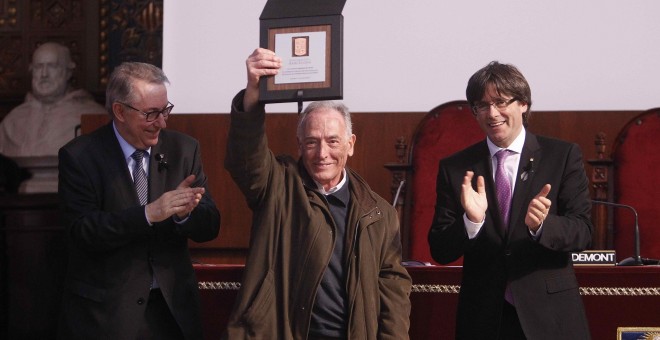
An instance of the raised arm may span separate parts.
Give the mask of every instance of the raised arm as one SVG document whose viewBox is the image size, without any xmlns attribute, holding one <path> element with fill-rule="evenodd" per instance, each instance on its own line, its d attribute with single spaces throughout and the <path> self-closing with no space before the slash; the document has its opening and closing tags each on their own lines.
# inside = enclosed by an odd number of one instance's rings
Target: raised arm
<svg viewBox="0 0 660 340">
<path fill-rule="evenodd" d="M 258 104 L 259 98 L 259 81 L 262 76 L 269 76 L 277 74 L 281 65 L 281 59 L 275 55 L 273 51 L 261 48 L 256 48 L 246 60 L 247 74 L 247 83 L 243 100 L 243 107 L 245 112 L 252 112 Z"/>
</svg>

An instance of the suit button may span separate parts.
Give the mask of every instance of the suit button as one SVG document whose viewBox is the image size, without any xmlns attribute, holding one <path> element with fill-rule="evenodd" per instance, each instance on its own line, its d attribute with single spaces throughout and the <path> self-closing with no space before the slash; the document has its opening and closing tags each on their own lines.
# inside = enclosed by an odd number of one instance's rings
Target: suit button
<svg viewBox="0 0 660 340">
<path fill-rule="evenodd" d="M 137 301 L 138 306 L 139 305 L 143 305 L 145 301 L 143 298 L 139 298 Z"/>
</svg>

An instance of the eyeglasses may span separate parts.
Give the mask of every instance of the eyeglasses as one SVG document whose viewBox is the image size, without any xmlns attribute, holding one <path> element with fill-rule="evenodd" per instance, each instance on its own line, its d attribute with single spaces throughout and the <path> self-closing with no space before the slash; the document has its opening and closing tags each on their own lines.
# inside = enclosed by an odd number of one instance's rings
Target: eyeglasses
<svg viewBox="0 0 660 340">
<path fill-rule="evenodd" d="M 117 103 L 121 104 L 129 108 L 139 112 L 143 114 L 146 118 L 146 121 L 149 122 L 156 120 L 158 116 L 162 114 L 163 118 L 167 119 L 172 110 L 174 106 L 173 104 L 168 101 L 167 106 L 161 110 L 156 110 L 148 112 L 143 111 L 133 107 L 125 103 L 117 101 Z"/>
<path fill-rule="evenodd" d="M 472 107 L 474 114 L 485 114 L 489 112 L 492 105 L 499 111 L 506 109 L 510 104 L 517 100 L 517 98 L 512 98 L 508 100 L 503 99 L 499 99 L 489 103 L 487 102 L 476 102 Z"/>
</svg>

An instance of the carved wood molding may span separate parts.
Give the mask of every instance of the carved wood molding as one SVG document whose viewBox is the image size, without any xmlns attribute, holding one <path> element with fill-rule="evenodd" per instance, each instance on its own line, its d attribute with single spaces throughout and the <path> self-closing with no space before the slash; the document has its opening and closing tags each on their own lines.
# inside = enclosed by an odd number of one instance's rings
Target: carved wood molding
<svg viewBox="0 0 660 340">
<path fill-rule="evenodd" d="M 110 0 L 100 0 L 99 9 L 99 75 L 99 85 L 103 88 L 105 88 L 107 84 L 109 73 L 109 44 L 110 10 Z"/>
<path fill-rule="evenodd" d="M 22 44 L 20 39 L 15 37 L 0 37 L 0 93 L 4 93 L 19 92 L 21 89 L 21 82 L 22 72 L 19 71 L 26 62 L 24 56 L 20 53 Z"/>
<path fill-rule="evenodd" d="M 17 32 L 18 28 L 19 9 L 16 0 L 0 0 L 0 32 L 4 34 L 0 38 L 0 93 L 12 92 L 16 92 L 20 91 L 21 75 L 18 71 L 24 63 L 21 51 L 21 42 L 20 38 L 6 34 L 11 34 Z"/>
<path fill-rule="evenodd" d="M 134 1 L 108 0 L 100 0 L 101 21 L 100 38 L 100 83 L 103 85 L 107 84 L 109 74 L 114 67 L 125 61 L 140 61 L 162 67 L 162 43 L 163 21 L 163 1 L 150 0 Z"/>
<path fill-rule="evenodd" d="M 15 28 L 17 25 L 17 13 L 18 15 L 17 0 L 5 0 L 0 2 L 0 31 L 4 31 L 8 29 L 10 30 Z"/>
<path fill-rule="evenodd" d="M 660 287 L 579 287 L 580 294 L 584 296 L 660 296 Z M 431 293 L 454 294 L 458 294 L 460 290 L 460 285 L 423 284 L 413 284 L 412 288 L 412 292 L 417 293 Z M 207 281 L 200 281 L 198 284 L 198 290 L 239 290 L 241 286 L 241 282 Z"/>
<path fill-rule="evenodd" d="M 29 4 L 30 29 L 33 30 L 45 29 L 50 30 L 69 30 L 67 29 L 79 30 L 83 29 L 82 25 L 84 21 L 85 13 L 83 0 L 61 0 L 57 1 L 49 0 L 32 0 Z"/>
</svg>

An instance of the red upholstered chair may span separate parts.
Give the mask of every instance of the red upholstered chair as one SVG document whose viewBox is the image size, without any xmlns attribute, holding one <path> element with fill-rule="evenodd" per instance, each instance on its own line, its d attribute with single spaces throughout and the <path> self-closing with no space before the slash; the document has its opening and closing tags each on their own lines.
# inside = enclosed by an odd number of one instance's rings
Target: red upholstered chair
<svg viewBox="0 0 660 340">
<path fill-rule="evenodd" d="M 433 263 L 430 253 L 427 237 L 432 222 L 436 200 L 436 181 L 440 159 L 444 158 L 473 144 L 485 137 L 473 116 L 467 101 L 453 101 L 438 106 L 431 110 L 420 122 L 415 131 L 409 153 L 409 163 L 410 167 L 406 192 L 404 213 L 402 217 L 403 231 L 408 230 L 408 236 L 403 238 L 408 240 L 408 256 L 410 260 Z M 458 259 L 453 265 L 462 265 L 462 259 Z"/>
<path fill-rule="evenodd" d="M 660 259 L 660 107 L 646 111 L 629 121 L 619 133 L 614 143 L 612 151 L 612 158 L 614 167 L 613 184 L 613 197 L 615 203 L 629 205 L 637 211 L 640 234 L 640 256 L 647 258 Z M 617 261 L 634 255 L 634 213 L 625 209 L 616 209 L 612 212 L 614 217 L 613 230 L 613 244 L 617 254 Z"/>
</svg>

